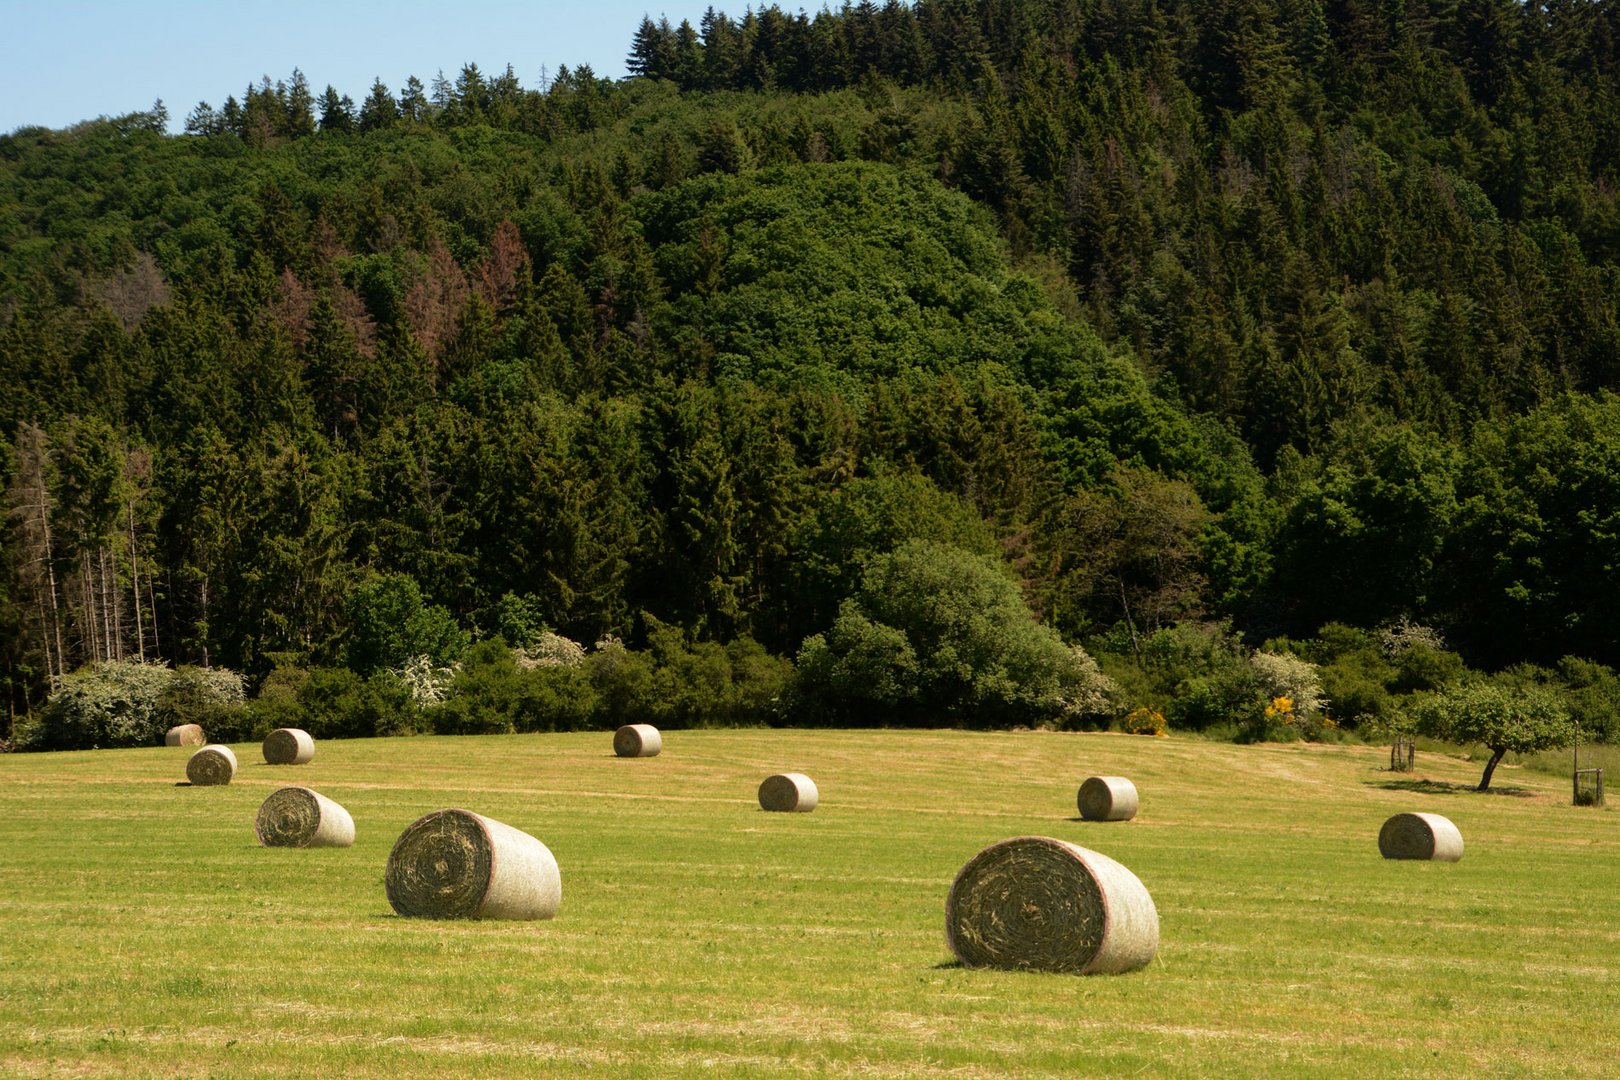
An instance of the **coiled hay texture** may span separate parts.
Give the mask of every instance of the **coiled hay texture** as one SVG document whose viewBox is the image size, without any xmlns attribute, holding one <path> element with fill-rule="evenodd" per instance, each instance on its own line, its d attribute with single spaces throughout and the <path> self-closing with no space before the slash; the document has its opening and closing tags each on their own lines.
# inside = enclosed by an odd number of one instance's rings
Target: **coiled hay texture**
<svg viewBox="0 0 1620 1080">
<path fill-rule="evenodd" d="M 1463 853 L 1463 840 L 1457 827 L 1448 819 L 1440 815 L 1429 813 L 1402 813 L 1389 818 L 1379 832 L 1379 848 L 1383 858 L 1455 862 L 1459 861 Z"/>
<path fill-rule="evenodd" d="M 1137 789 L 1128 778 L 1117 776 L 1093 776 L 1084 781 L 1078 790 L 1077 801 L 1078 811 L 1083 819 L 1093 821 L 1120 821 L 1133 819 L 1137 812 L 1139 801 Z"/>
<path fill-rule="evenodd" d="M 557 914 L 561 898 L 560 870 L 552 852 L 537 838 L 502 823 L 466 810 L 450 808 L 425 815 L 406 828 L 394 845 L 386 865 L 385 884 L 390 905 L 399 915 L 422 918 L 549 919 Z"/>
<path fill-rule="evenodd" d="M 619 727 L 615 733 L 613 743 L 615 754 L 620 757 L 649 757 L 658 755 L 661 751 L 662 745 L 661 734 L 657 728 L 648 724 L 630 724 Z"/>
<path fill-rule="evenodd" d="M 315 750 L 314 740 L 305 730 L 292 728 L 282 728 L 271 732 L 263 742 L 263 753 L 265 761 L 272 765 L 295 765 L 306 764 L 312 760 Z"/>
<path fill-rule="evenodd" d="M 207 741 L 206 736 L 201 726 L 193 723 L 174 726 L 169 729 L 165 736 L 165 746 L 174 747 L 191 747 L 205 745 Z"/>
<path fill-rule="evenodd" d="M 1001 841 L 980 851 L 963 867 L 952 885 L 946 905 L 946 937 L 951 950 L 965 965 L 1082 974 L 1121 973 L 1144 967 L 1154 958 L 1160 936 L 1157 910 L 1145 886 L 1128 868 L 1100 853 L 1049 837 L 1025 836 Z"/>
<path fill-rule="evenodd" d="M 233 751 L 227 746 L 215 744 L 202 747 L 189 757 L 186 768 L 187 779 L 193 786 L 212 786 L 229 784 L 237 771 L 237 760 Z"/>
<path fill-rule="evenodd" d="M 291 786 L 279 789 L 266 798 L 257 815 L 255 829 L 259 842 L 265 846 L 302 848 L 309 847 L 348 847 L 354 843 L 355 829 L 352 817 L 346 809 L 334 801 L 308 788 Z"/>
<path fill-rule="evenodd" d="M 787 773 L 769 776 L 759 785 L 758 796 L 760 806 L 767 811 L 794 812 L 809 812 L 815 809 L 819 800 L 819 792 L 813 780 L 806 775 L 799 773 Z"/>
</svg>

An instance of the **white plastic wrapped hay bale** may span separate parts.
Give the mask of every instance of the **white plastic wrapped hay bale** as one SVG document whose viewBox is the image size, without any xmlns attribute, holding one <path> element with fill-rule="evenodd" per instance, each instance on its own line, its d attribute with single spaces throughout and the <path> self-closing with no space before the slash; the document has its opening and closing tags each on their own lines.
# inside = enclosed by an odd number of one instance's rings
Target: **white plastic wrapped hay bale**
<svg viewBox="0 0 1620 1080">
<path fill-rule="evenodd" d="M 615 733 L 613 742 L 615 754 L 620 757 L 646 757 L 657 756 L 662 750 L 661 732 L 651 724 L 629 724 L 619 727 Z"/>
<path fill-rule="evenodd" d="M 237 771 L 237 760 L 233 751 L 227 746 L 217 744 L 202 747 L 189 757 L 186 768 L 187 779 L 194 786 L 213 786 L 229 784 Z"/>
<path fill-rule="evenodd" d="M 279 789 L 266 798 L 256 817 L 255 831 L 261 845 L 276 847 L 348 847 L 354 843 L 355 827 L 352 817 L 344 807 L 323 795 L 308 788 L 292 786 Z"/>
<path fill-rule="evenodd" d="M 1077 807 L 1082 818 L 1091 821 L 1120 821 L 1133 819 L 1137 812 L 1139 803 L 1138 791 L 1130 779 L 1118 776 L 1093 776 L 1082 782 L 1077 795 Z"/>
<path fill-rule="evenodd" d="M 1438 814 L 1426 813 L 1402 813 L 1393 816 L 1384 823 L 1379 834 L 1379 849 L 1384 858 L 1391 859 L 1457 862 L 1463 855 L 1463 840 L 1457 827 L 1448 819 Z"/>
<path fill-rule="evenodd" d="M 559 911 L 561 896 L 560 872 L 555 857 L 543 843 L 531 835 L 500 822 L 466 810 L 451 808 L 427 814 L 408 826 L 390 851 L 385 876 L 386 893 L 393 909 L 402 916 L 439 919 L 472 918 L 520 920 L 550 919 Z"/>
<path fill-rule="evenodd" d="M 815 809 L 819 801 L 819 792 L 813 780 L 803 773 L 785 773 L 767 777 L 760 785 L 758 791 L 759 804 L 763 810 L 779 812 L 809 812 Z"/>
<path fill-rule="evenodd" d="M 946 905 L 946 937 L 951 950 L 965 965 L 1082 974 L 1122 973 L 1145 967 L 1156 954 L 1159 935 L 1158 912 L 1145 886 L 1128 868 L 1102 854 L 1052 837 L 1022 836 L 992 844 L 971 858 L 953 881 Z"/>
<path fill-rule="evenodd" d="M 314 740 L 305 730 L 293 728 L 282 728 L 271 732 L 264 741 L 262 749 L 265 762 L 272 765 L 295 765 L 306 764 L 313 759 L 315 748 Z"/>
<path fill-rule="evenodd" d="M 172 747 L 197 747 L 205 745 L 207 741 L 204 731 L 200 725 L 192 723 L 172 727 L 165 733 L 165 746 Z"/>
</svg>

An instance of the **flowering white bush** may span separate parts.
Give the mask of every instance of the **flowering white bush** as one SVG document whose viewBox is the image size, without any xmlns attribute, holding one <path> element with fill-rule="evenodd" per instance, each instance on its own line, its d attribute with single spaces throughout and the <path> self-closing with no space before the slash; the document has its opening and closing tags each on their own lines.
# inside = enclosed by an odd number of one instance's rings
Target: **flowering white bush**
<svg viewBox="0 0 1620 1080">
<path fill-rule="evenodd" d="M 527 648 L 514 650 L 519 666 L 528 669 L 557 666 L 566 667 L 576 667 L 584 661 L 586 651 L 579 643 L 549 631 L 541 633 Z"/>
<path fill-rule="evenodd" d="M 1290 655 L 1257 651 L 1250 657 L 1250 663 L 1257 677 L 1265 697 L 1272 700 L 1287 699 L 1291 704 L 1291 712 L 1304 718 L 1320 713 L 1327 703 L 1323 696 L 1319 672 L 1315 664 Z"/>
<path fill-rule="evenodd" d="M 173 705 L 237 705 L 244 699 L 241 674 L 225 669 L 186 668 L 176 671 L 160 663 L 109 661 L 70 673 L 42 708 L 16 731 L 19 749 L 70 749 L 158 745 L 172 719 Z"/>
<path fill-rule="evenodd" d="M 174 687 L 198 701 L 216 704 L 239 704 L 245 700 L 244 680 L 240 673 L 226 668 L 218 667 L 205 668 L 185 666 L 173 672 Z"/>
<path fill-rule="evenodd" d="M 1381 628 L 1378 633 L 1381 651 L 1387 659 L 1396 660 L 1414 647 L 1420 646 L 1437 651 L 1446 651 L 1447 644 L 1443 636 L 1434 628 L 1411 621 L 1403 616 L 1399 621 Z"/>
<path fill-rule="evenodd" d="M 1116 683 L 1102 672 L 1095 659 L 1077 644 L 1071 647 L 1075 669 L 1059 691 L 1060 708 L 1065 720 L 1080 721 L 1106 716 L 1114 711 L 1113 697 L 1117 690 Z"/>
<path fill-rule="evenodd" d="M 415 704 L 424 707 L 438 704 L 443 701 L 460 665 L 436 666 L 428 655 L 419 655 L 410 659 L 403 668 L 395 673 L 407 687 Z"/>
</svg>

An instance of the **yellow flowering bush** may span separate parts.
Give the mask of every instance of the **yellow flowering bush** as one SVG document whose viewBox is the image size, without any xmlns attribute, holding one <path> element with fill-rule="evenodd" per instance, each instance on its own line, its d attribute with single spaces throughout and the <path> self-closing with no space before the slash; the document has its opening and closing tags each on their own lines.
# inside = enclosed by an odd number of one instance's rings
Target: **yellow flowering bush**
<svg viewBox="0 0 1620 1080">
<path fill-rule="evenodd" d="M 1277 695 L 1265 709 L 1266 720 L 1297 730 L 1305 739 L 1318 739 L 1326 731 L 1334 729 L 1338 726 L 1332 718 L 1318 711 L 1302 712 L 1296 711 L 1296 702 L 1288 695 Z"/>
<path fill-rule="evenodd" d="M 1132 734 L 1150 735 L 1156 737 L 1167 737 L 1167 726 L 1165 718 L 1160 712 L 1146 707 L 1139 707 L 1126 715 L 1121 722 L 1121 727 L 1124 732 Z"/>
<path fill-rule="evenodd" d="M 1296 718 L 1293 699 L 1286 695 L 1280 695 L 1273 698 L 1265 710 L 1267 718 L 1286 724 L 1293 724 Z"/>
</svg>

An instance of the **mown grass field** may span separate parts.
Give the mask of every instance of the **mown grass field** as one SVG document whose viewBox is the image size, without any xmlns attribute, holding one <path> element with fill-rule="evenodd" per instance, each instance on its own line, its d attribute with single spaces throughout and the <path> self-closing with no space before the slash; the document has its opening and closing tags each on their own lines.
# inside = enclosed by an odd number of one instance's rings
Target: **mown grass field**
<svg viewBox="0 0 1620 1080">
<path fill-rule="evenodd" d="M 180 787 L 188 749 L 155 749 L 0 757 L 0 1074 L 11 1076 L 647 1076 L 1599 1076 L 1620 1072 L 1620 814 L 1569 805 L 1567 779 L 1504 766 L 1497 782 L 1513 794 L 1473 795 L 1477 764 L 1422 753 L 1414 775 L 1386 773 L 1387 749 L 1298 745 L 1254 747 L 1088 733 L 668 731 L 660 758 L 614 759 L 610 733 L 322 742 L 310 766 L 266 767 L 256 745 L 234 746 L 243 767 L 228 788 Z M 1061 836 L 1129 865 L 1154 895 L 1163 925 L 1159 958 L 1136 974 L 1090 978 L 955 967 L 942 937 L 944 900 L 955 871 L 986 843 L 1027 832 Z M 427 923 L 393 916 L 381 880 L 391 842 L 418 815 L 452 805 L 476 810 L 540 836 L 562 865 L 564 906 L 554 922 Z M 351 849 L 261 849 L 251 826 L 261 800 L 287 782 L 313 786 L 351 809 L 359 835 Z M 1384 862 L 1375 842 L 1382 821 L 1402 809 L 1442 812 L 1462 829 L 1467 853 L 1457 865 Z M 1135 822 L 1075 821 L 1074 791 L 1092 773 L 1131 775 L 1143 797 Z M 810 815 L 764 814 L 754 800 L 760 778 L 787 769 L 807 772 L 819 782 L 822 805 Z"/>
</svg>

